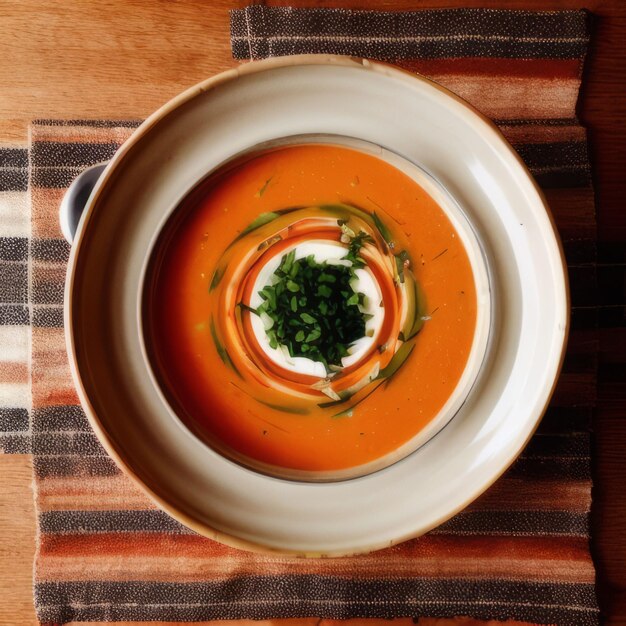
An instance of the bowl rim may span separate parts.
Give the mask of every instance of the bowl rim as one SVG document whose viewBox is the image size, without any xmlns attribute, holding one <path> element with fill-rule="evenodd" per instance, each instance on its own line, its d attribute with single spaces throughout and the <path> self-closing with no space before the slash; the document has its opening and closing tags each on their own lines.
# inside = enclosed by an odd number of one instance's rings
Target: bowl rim
<svg viewBox="0 0 626 626">
<path fill-rule="evenodd" d="M 464 107 L 469 115 L 482 124 L 482 131 L 490 135 L 490 141 L 495 142 L 514 160 L 533 188 L 550 224 L 552 238 L 556 244 L 563 277 L 564 301 L 563 339 L 557 365 L 542 408 L 538 411 L 527 437 L 517 445 L 498 471 L 482 484 L 469 492 L 461 503 L 426 526 L 395 539 L 391 545 L 395 545 L 424 534 L 448 520 L 465 508 L 495 483 L 511 465 L 530 441 L 548 407 L 562 369 L 570 329 L 571 305 L 567 268 L 562 244 L 553 216 L 541 189 L 521 158 L 494 123 L 464 99 L 436 82 L 420 74 L 387 63 L 349 56 L 324 54 L 302 54 L 254 61 L 223 71 L 187 89 L 167 102 L 145 119 L 117 151 L 100 177 L 88 201 L 80 221 L 69 255 L 64 297 L 64 332 L 70 370 L 79 400 L 90 424 L 107 453 L 124 472 L 150 499 L 176 520 L 199 534 L 235 548 L 267 554 L 312 558 L 350 556 L 371 552 L 390 545 L 369 545 L 357 550 L 321 551 L 306 551 L 277 548 L 236 536 L 214 528 L 196 519 L 152 490 L 136 473 L 118 450 L 99 418 L 90 400 L 78 368 L 74 330 L 74 309 L 72 299 L 79 255 L 83 242 L 82 232 L 90 219 L 101 195 L 118 167 L 125 159 L 135 145 L 163 119 L 187 102 L 204 93 L 242 77 L 270 70 L 296 66 L 331 65 L 363 69 L 391 75 L 402 81 L 423 83 L 452 99 Z"/>
</svg>

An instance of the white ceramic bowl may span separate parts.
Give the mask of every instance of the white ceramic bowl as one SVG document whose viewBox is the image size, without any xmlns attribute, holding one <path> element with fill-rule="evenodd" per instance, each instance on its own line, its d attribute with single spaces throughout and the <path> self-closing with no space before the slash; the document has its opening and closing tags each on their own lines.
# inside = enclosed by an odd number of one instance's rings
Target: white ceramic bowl
<svg viewBox="0 0 626 626">
<path fill-rule="evenodd" d="M 485 490 L 515 459 L 533 432 L 550 398 L 562 360 L 568 323 L 568 299 L 563 257 L 545 202 L 519 157 L 493 126 L 461 100 L 434 83 L 383 64 L 323 55 L 291 57 L 252 63 L 214 77 L 174 99 L 147 120 L 123 146 L 99 179 L 80 223 L 69 263 L 66 299 L 66 332 L 71 365 L 81 402 L 109 454 L 170 514 L 200 533 L 236 546 L 310 556 L 359 553 L 390 545 L 418 535 L 445 521 Z M 470 225 L 466 243 L 476 267 L 488 268 L 478 366 L 470 371 L 470 383 L 453 412 L 437 423 L 431 435 L 455 415 L 445 428 L 412 454 L 382 470 L 350 481 L 315 483 L 282 480 L 246 469 L 207 447 L 177 421 L 152 375 L 142 344 L 141 299 L 144 269 L 159 230 L 183 197 L 201 179 L 234 156 L 267 142 L 303 135 L 349 137 L 378 146 L 418 166 Z M 489 328 L 489 347 L 483 361 Z"/>
</svg>

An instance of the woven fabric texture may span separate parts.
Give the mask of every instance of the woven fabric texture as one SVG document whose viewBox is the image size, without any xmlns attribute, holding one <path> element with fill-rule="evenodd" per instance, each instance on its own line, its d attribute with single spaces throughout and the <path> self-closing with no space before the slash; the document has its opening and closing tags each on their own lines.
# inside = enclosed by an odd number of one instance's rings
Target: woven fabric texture
<svg viewBox="0 0 626 626">
<path fill-rule="evenodd" d="M 29 147 L 0 147 L 0 392 L 0 446 L 6 452 L 33 452 L 39 531 L 35 573 L 36 608 L 41 622 L 149 620 L 188 622 L 214 619 L 456 617 L 455 623 L 466 623 L 464 616 L 541 624 L 598 624 L 588 525 L 591 491 L 588 424 L 595 399 L 595 212 L 585 134 L 574 113 L 588 38 L 586 15 L 579 12 L 538 13 L 483 10 L 455 10 L 388 13 L 255 6 L 232 13 L 232 52 L 240 59 L 305 52 L 331 52 L 380 58 L 427 75 L 448 86 L 495 120 L 530 168 L 548 198 L 562 238 L 568 262 L 572 295 L 572 332 L 563 371 L 553 401 L 535 437 L 515 465 L 479 501 L 427 536 L 362 557 L 315 560 L 284 559 L 239 551 L 195 535 L 158 510 L 113 463 L 100 446 L 79 405 L 69 372 L 63 333 L 63 288 L 69 249 L 58 228 L 58 205 L 66 188 L 81 169 L 111 157 L 136 126 L 136 122 L 42 120 L 32 123 Z"/>
</svg>

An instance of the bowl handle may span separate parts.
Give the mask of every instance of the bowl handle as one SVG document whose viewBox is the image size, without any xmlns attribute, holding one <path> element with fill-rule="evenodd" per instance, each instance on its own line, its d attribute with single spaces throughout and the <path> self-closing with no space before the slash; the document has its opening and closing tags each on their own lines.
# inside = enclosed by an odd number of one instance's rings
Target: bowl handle
<svg viewBox="0 0 626 626">
<path fill-rule="evenodd" d="M 62 233 L 65 238 L 70 244 L 73 242 L 78 225 L 82 214 L 90 198 L 92 192 L 100 176 L 108 163 L 104 162 L 90 167 L 76 177 L 67 190 L 61 202 L 59 210 L 60 216 L 60 225 Z"/>
</svg>

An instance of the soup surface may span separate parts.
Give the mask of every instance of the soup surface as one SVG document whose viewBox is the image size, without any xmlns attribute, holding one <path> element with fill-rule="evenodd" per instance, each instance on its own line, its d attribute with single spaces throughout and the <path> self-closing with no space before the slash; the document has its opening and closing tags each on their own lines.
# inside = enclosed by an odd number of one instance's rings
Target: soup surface
<svg viewBox="0 0 626 626">
<path fill-rule="evenodd" d="M 284 147 L 255 155 L 204 181 L 183 203 L 160 238 L 149 275 L 145 317 L 153 366 L 165 393 L 182 420 L 201 437 L 226 454 L 250 464 L 325 473 L 357 467 L 384 457 L 412 439 L 438 414 L 454 390 L 468 361 L 476 325 L 476 292 L 470 263 L 461 239 L 439 205 L 413 179 L 375 156 L 339 146 L 314 144 Z"/>
</svg>

